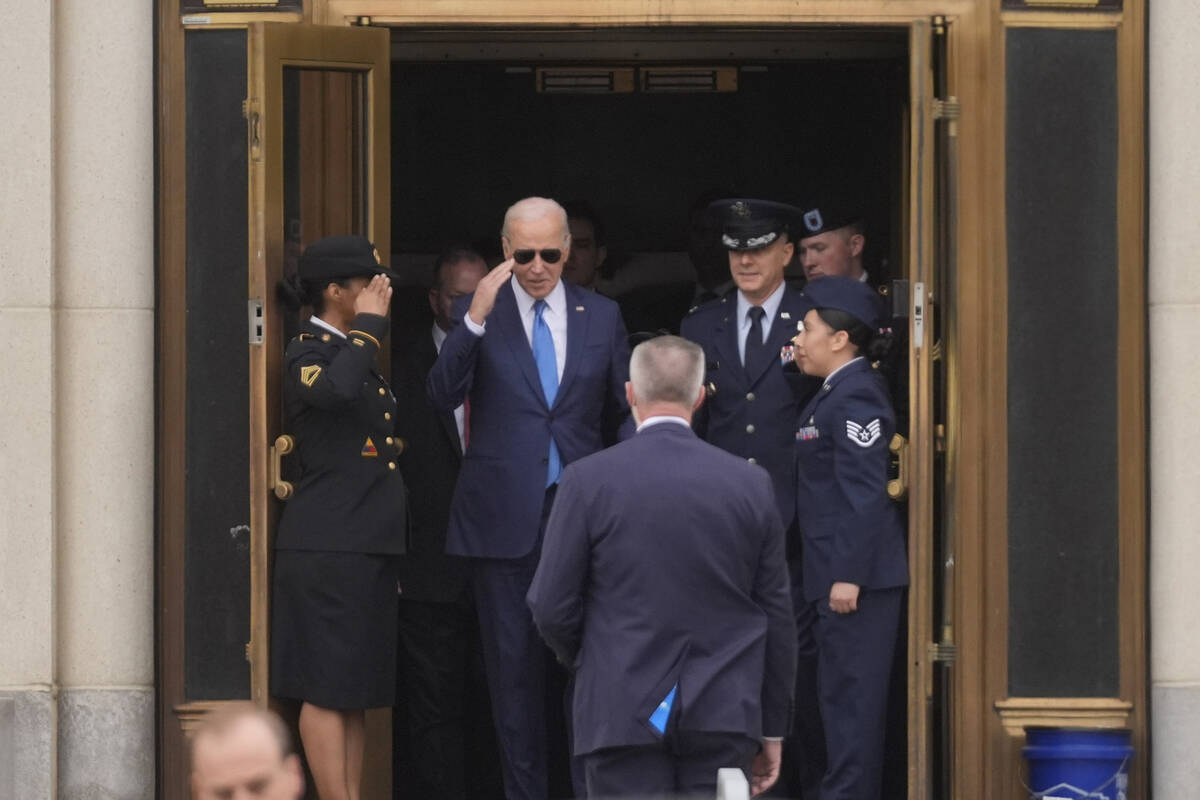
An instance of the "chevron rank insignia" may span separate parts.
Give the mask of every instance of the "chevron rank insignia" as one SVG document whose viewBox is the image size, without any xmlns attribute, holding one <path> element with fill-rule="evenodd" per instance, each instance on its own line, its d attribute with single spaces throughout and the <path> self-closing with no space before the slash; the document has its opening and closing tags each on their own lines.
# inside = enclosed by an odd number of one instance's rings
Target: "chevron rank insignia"
<svg viewBox="0 0 1200 800">
<path fill-rule="evenodd" d="M 308 387 L 312 387 L 322 371 L 322 367 L 318 365 L 311 365 L 300 368 L 300 379 L 303 384 Z"/>
<path fill-rule="evenodd" d="M 378 452 L 371 438 L 368 437 L 362 448 L 361 453 L 362 457 L 378 457 Z"/>
<path fill-rule="evenodd" d="M 848 438 L 859 446 L 865 448 L 869 447 L 877 441 L 881 436 L 881 424 L 879 418 L 873 420 L 865 425 L 861 425 L 851 420 L 847 420 L 846 426 Z"/>
</svg>

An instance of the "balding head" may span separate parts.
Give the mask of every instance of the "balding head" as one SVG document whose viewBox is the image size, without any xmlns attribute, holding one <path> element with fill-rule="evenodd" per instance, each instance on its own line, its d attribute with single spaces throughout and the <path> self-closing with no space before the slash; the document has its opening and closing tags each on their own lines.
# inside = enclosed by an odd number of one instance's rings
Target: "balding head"
<svg viewBox="0 0 1200 800">
<path fill-rule="evenodd" d="M 677 336 L 659 336 L 639 344 L 633 351 L 630 364 L 630 382 L 628 392 L 630 403 L 639 422 L 651 416 L 669 414 L 689 419 L 700 401 L 705 367 L 703 350 L 694 343 Z"/>
<path fill-rule="evenodd" d="M 195 800 L 231 800 L 243 798 L 261 798 L 265 800 L 298 800 L 304 793 L 304 781 L 298 758 L 292 751 L 290 735 L 284 722 L 273 713 L 249 703 L 240 703 L 222 710 L 207 718 L 191 738 L 192 787 Z"/>
<path fill-rule="evenodd" d="M 548 296 L 558 284 L 566 260 L 569 256 L 570 242 L 567 213 L 556 201 L 540 197 L 530 197 L 519 201 L 507 210 L 502 231 L 502 246 L 506 259 L 513 259 L 513 274 L 521 288 L 535 299 L 542 299 Z"/>
</svg>

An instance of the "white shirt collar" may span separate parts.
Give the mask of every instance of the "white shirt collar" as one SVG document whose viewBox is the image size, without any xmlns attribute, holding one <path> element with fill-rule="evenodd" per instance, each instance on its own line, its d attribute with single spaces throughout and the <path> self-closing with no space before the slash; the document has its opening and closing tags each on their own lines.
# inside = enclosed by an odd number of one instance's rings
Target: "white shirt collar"
<svg viewBox="0 0 1200 800">
<path fill-rule="evenodd" d="M 690 428 L 690 423 L 684 418 L 672 415 L 657 415 L 652 416 L 641 422 L 637 429 L 639 431 L 651 426 L 664 423 L 675 423 Z"/>
<path fill-rule="evenodd" d="M 865 356 L 859 356 L 844 364 L 838 367 L 825 378 L 824 383 L 827 386 L 829 383 L 836 374 L 853 364 L 859 361 L 864 360 Z"/>
<path fill-rule="evenodd" d="M 552 290 L 544 299 L 546 303 L 548 310 L 554 314 L 565 318 L 566 298 L 562 279 L 560 278 Z M 530 315 L 536 300 L 523 289 L 514 275 L 510 280 L 520 315 L 523 319 Z"/>
<path fill-rule="evenodd" d="M 781 282 L 777 288 L 761 305 L 765 313 L 763 324 L 765 329 L 769 329 L 781 304 L 787 282 Z M 738 318 L 740 326 L 747 326 L 749 322 L 748 312 L 752 305 L 739 289 L 737 293 L 737 310 Z"/>
<path fill-rule="evenodd" d="M 311 316 L 309 321 L 316 326 L 323 328 L 340 337 L 345 339 L 346 335 L 341 331 L 316 315 Z"/>
<path fill-rule="evenodd" d="M 435 351 L 439 353 L 443 343 L 447 337 L 447 333 L 441 329 L 435 321 L 432 326 L 431 333 L 435 348 Z"/>
</svg>

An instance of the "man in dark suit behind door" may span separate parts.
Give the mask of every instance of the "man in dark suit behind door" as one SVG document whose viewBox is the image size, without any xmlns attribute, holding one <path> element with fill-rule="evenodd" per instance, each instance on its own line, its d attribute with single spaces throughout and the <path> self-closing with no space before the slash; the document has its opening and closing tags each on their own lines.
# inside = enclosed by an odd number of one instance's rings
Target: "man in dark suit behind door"
<svg viewBox="0 0 1200 800">
<path fill-rule="evenodd" d="M 678 337 L 664 336 L 641 343 L 633 353 L 627 392 L 639 428 L 634 438 L 568 466 L 563 476 L 528 601 L 539 630 L 563 663 L 575 670 L 573 713 L 575 755 L 584 761 L 589 798 L 714 795 L 718 768 L 752 769 L 755 794 L 767 789 L 779 774 L 781 741 L 789 726 L 797 645 L 782 529 L 767 472 L 700 440 L 690 428 L 692 412 L 701 404 L 705 357 L 699 346 Z"/>
<path fill-rule="evenodd" d="M 394 797 L 447 800 L 501 797 L 498 761 L 479 646 L 478 624 L 465 561 L 444 553 L 451 501 L 466 439 L 466 410 L 461 406 L 448 413 L 436 410 L 429 402 L 425 387 L 428 373 L 451 327 L 450 309 L 454 299 L 471 293 L 488 269 L 481 255 L 467 247 L 452 247 L 437 257 L 429 299 L 435 322 L 405 351 L 394 351 L 392 376 L 398 407 L 395 431 L 405 445 L 398 461 L 409 491 L 412 520 L 408 551 L 399 564 L 399 668 L 393 739 L 395 755 Z"/>
</svg>

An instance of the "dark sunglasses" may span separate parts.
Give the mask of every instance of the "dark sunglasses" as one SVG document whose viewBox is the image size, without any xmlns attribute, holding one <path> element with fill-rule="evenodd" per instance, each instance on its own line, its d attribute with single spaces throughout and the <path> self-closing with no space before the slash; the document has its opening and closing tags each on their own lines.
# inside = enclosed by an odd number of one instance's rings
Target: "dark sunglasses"
<svg viewBox="0 0 1200 800">
<path fill-rule="evenodd" d="M 513 259 L 519 264 L 524 265 L 532 262 L 535 256 L 540 254 L 541 260 L 548 264 L 556 264 L 562 257 L 562 249 L 544 249 L 539 251 L 531 249 L 523 249 L 513 251 Z"/>
</svg>

